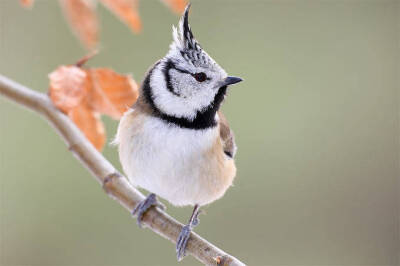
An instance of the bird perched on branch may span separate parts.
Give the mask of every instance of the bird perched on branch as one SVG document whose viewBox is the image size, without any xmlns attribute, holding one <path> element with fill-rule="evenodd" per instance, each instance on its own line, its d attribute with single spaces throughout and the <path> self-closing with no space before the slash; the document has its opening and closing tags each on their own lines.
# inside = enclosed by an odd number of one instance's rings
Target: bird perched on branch
<svg viewBox="0 0 400 266">
<path fill-rule="evenodd" d="M 198 223 L 199 208 L 220 198 L 231 185 L 236 173 L 234 158 L 236 150 L 233 133 L 230 129 L 226 119 L 219 110 L 220 106 L 226 95 L 228 86 L 240 82 L 241 78 L 227 76 L 226 72 L 204 51 L 194 37 L 188 22 L 189 4 L 186 8 L 177 28 L 173 27 L 173 41 L 166 56 L 157 62 L 148 72 L 142 84 L 139 99 L 130 110 L 125 113 L 120 122 L 116 139 L 119 146 L 119 156 L 123 169 L 132 185 L 148 190 L 151 194 L 132 211 L 137 217 L 139 227 L 144 213 L 153 205 L 160 205 L 156 198 L 156 194 L 176 206 L 194 205 L 194 210 L 188 223 L 182 230 L 177 240 L 176 250 L 178 261 L 184 257 L 186 245 L 192 230 Z"/>
</svg>

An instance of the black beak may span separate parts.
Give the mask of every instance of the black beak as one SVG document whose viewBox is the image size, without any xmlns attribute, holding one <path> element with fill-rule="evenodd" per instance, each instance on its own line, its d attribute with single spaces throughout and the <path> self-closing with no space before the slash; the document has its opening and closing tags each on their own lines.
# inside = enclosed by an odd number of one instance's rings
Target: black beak
<svg viewBox="0 0 400 266">
<path fill-rule="evenodd" d="M 226 86 L 238 83 L 242 81 L 242 79 L 238 77 L 234 77 L 228 76 L 230 77 L 225 78 L 223 82 L 223 86 Z"/>
</svg>

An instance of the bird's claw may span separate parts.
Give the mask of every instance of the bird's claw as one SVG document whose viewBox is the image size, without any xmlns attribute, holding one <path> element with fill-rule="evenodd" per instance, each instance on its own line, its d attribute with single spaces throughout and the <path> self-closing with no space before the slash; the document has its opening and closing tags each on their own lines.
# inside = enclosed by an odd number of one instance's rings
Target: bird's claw
<svg viewBox="0 0 400 266">
<path fill-rule="evenodd" d="M 137 223 L 140 228 L 142 227 L 142 219 L 144 214 L 151 206 L 155 206 L 159 207 L 164 210 L 165 208 L 165 206 L 157 200 L 156 195 L 153 193 L 152 193 L 148 195 L 145 200 L 141 201 L 134 209 L 132 212 L 132 215 L 136 215 L 137 217 Z"/>
<path fill-rule="evenodd" d="M 177 240 L 176 247 L 177 261 L 181 261 L 186 254 L 185 255 L 186 246 L 193 228 L 197 225 L 198 225 L 200 221 L 198 218 L 199 214 L 203 211 L 199 210 L 199 205 L 196 204 L 194 208 L 193 212 L 188 224 L 183 227 L 179 235 Z"/>
<path fill-rule="evenodd" d="M 187 243 L 191 233 L 192 229 L 191 225 L 189 224 L 190 225 L 185 225 L 182 229 L 179 235 L 177 240 L 176 247 L 177 260 L 180 261 L 182 260 L 185 255 L 185 251 Z"/>
</svg>

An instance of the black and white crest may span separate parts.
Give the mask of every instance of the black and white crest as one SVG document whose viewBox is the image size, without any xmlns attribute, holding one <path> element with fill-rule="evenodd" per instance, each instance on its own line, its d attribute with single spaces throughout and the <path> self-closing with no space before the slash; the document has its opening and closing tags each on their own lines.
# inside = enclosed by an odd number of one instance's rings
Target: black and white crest
<svg viewBox="0 0 400 266">
<path fill-rule="evenodd" d="M 188 4 L 180 20 L 178 28 L 173 26 L 173 37 L 174 41 L 171 45 L 171 50 L 178 50 L 182 57 L 187 60 L 194 65 L 203 65 L 215 63 L 213 61 L 201 47 L 197 40 L 195 38 L 192 32 L 189 22 L 189 13 L 191 4 Z"/>
<path fill-rule="evenodd" d="M 183 47 L 188 50 L 194 50 L 198 52 L 201 52 L 201 48 L 200 46 L 194 37 L 190 27 L 188 19 L 190 7 L 190 3 L 185 9 L 185 10 L 180 22 L 180 30 L 183 32 L 180 32 L 180 36 L 182 37 Z"/>
</svg>

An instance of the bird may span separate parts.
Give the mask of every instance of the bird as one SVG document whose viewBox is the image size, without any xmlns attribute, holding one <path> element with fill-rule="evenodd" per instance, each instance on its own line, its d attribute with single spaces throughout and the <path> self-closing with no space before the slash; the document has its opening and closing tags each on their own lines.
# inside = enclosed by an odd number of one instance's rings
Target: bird
<svg viewBox="0 0 400 266">
<path fill-rule="evenodd" d="M 211 58 L 194 37 L 188 21 L 190 2 L 186 7 L 177 27 L 172 26 L 173 40 L 165 57 L 157 61 L 148 71 L 140 87 L 138 100 L 134 104 L 121 118 L 115 139 L 122 167 L 130 183 L 134 186 L 151 192 L 131 213 L 137 216 L 137 222 L 140 227 L 144 213 L 152 206 L 163 206 L 157 199 L 157 195 L 175 206 L 194 206 L 191 217 L 178 236 L 176 244 L 176 255 L 179 262 L 185 255 L 185 249 L 192 230 L 199 222 L 200 207 L 208 204 L 222 197 L 228 188 L 232 185 L 236 172 L 234 157 L 237 149 L 233 133 L 226 118 L 219 109 L 228 91 L 228 86 L 242 81 L 241 78 L 230 76 Z"/>
</svg>

